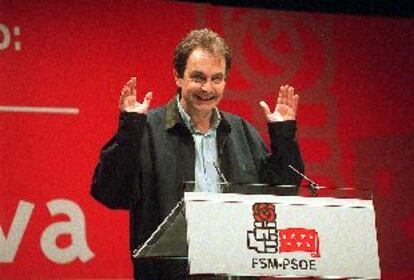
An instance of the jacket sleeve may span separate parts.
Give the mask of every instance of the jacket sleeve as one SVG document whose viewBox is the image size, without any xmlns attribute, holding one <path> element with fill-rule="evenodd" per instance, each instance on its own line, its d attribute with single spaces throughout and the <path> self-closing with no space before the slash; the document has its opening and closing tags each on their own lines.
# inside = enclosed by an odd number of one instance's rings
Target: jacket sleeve
<svg viewBox="0 0 414 280">
<path fill-rule="evenodd" d="M 137 198 L 138 193 L 133 193 L 133 186 L 137 184 L 140 169 L 139 164 L 139 160 L 141 141 L 146 121 L 146 115 L 134 113 L 121 113 L 120 117 L 118 130 L 115 136 L 107 143 L 101 149 L 99 161 L 95 169 L 91 189 L 91 195 L 97 200 L 106 206 L 113 209 L 128 209 L 130 204 L 131 197 Z"/>
<path fill-rule="evenodd" d="M 267 124 L 271 142 L 271 153 L 267 158 L 264 168 L 264 175 L 266 182 L 287 185 L 299 185 L 302 178 L 289 168 L 289 164 L 304 174 L 304 165 L 298 144 L 295 139 L 296 129 L 296 121 L 291 121 L 277 122 Z"/>
</svg>

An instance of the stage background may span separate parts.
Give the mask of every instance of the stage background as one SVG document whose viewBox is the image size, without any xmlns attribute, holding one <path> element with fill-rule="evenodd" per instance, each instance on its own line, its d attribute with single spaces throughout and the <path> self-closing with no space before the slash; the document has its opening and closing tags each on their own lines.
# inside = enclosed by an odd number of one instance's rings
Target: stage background
<svg viewBox="0 0 414 280">
<path fill-rule="evenodd" d="M 189 30 L 198 27 L 210 27 L 224 35 L 234 52 L 234 64 L 221 108 L 243 116 L 256 125 L 267 142 L 266 126 L 257 102 L 263 99 L 274 103 L 279 86 L 286 83 L 294 86 L 300 94 L 298 138 L 302 149 L 307 175 L 322 184 L 334 187 L 363 187 L 373 191 L 376 210 L 379 246 L 383 279 L 408 279 L 414 277 L 414 194 L 411 177 L 414 171 L 413 126 L 414 20 L 361 16 L 335 15 L 210 6 L 206 4 L 175 3 L 156 1 L 76 1 L 0 1 L 0 227 L 0 279 L 57 278 L 131 278 L 132 272 L 128 247 L 128 212 L 108 210 L 89 196 L 90 183 L 100 148 L 117 128 L 119 91 L 130 76 L 137 76 L 139 97 L 149 90 L 154 92 L 153 107 L 160 106 L 172 97 L 175 89 L 172 72 L 172 55 L 174 47 Z"/>
</svg>

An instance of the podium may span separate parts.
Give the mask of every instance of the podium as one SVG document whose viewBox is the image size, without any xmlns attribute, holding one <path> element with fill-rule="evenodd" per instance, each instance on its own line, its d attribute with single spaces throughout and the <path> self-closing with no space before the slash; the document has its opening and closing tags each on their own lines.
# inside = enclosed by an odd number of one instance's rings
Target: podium
<svg viewBox="0 0 414 280">
<path fill-rule="evenodd" d="M 177 205 L 144 245 L 133 252 L 134 258 L 165 258 L 179 261 L 188 260 L 188 275 L 268 276 L 281 277 L 359 278 L 370 279 L 380 279 L 380 272 L 375 223 L 375 214 L 372 201 L 352 198 L 308 197 L 274 195 L 276 188 L 263 185 L 246 186 L 250 193 L 234 193 L 232 189 L 224 193 L 207 193 L 185 192 L 184 198 Z M 255 187 L 266 194 L 255 194 Z M 287 187 L 279 188 L 286 195 Z"/>
</svg>

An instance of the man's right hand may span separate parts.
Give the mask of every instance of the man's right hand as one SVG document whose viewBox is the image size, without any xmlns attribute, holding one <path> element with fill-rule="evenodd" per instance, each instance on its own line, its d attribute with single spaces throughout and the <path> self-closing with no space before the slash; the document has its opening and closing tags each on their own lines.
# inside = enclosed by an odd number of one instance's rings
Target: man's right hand
<svg viewBox="0 0 414 280">
<path fill-rule="evenodd" d="M 132 77 L 124 86 L 121 92 L 119 103 L 119 108 L 121 112 L 135 112 L 141 114 L 145 114 L 148 112 L 152 98 L 152 92 L 149 92 L 146 94 L 142 103 L 137 102 L 136 95 L 136 77 Z"/>
</svg>

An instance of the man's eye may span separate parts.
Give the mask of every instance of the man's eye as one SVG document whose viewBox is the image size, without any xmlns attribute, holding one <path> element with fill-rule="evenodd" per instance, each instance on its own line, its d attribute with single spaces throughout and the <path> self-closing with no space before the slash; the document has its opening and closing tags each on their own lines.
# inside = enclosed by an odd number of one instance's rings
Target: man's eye
<svg viewBox="0 0 414 280">
<path fill-rule="evenodd" d="M 222 78 L 224 77 L 216 77 L 212 79 L 213 82 L 217 84 L 221 83 L 224 79 Z"/>
<path fill-rule="evenodd" d="M 191 79 L 194 83 L 195 82 L 199 83 L 204 81 L 205 80 L 201 77 L 195 76 L 196 77 L 192 77 Z"/>
</svg>

